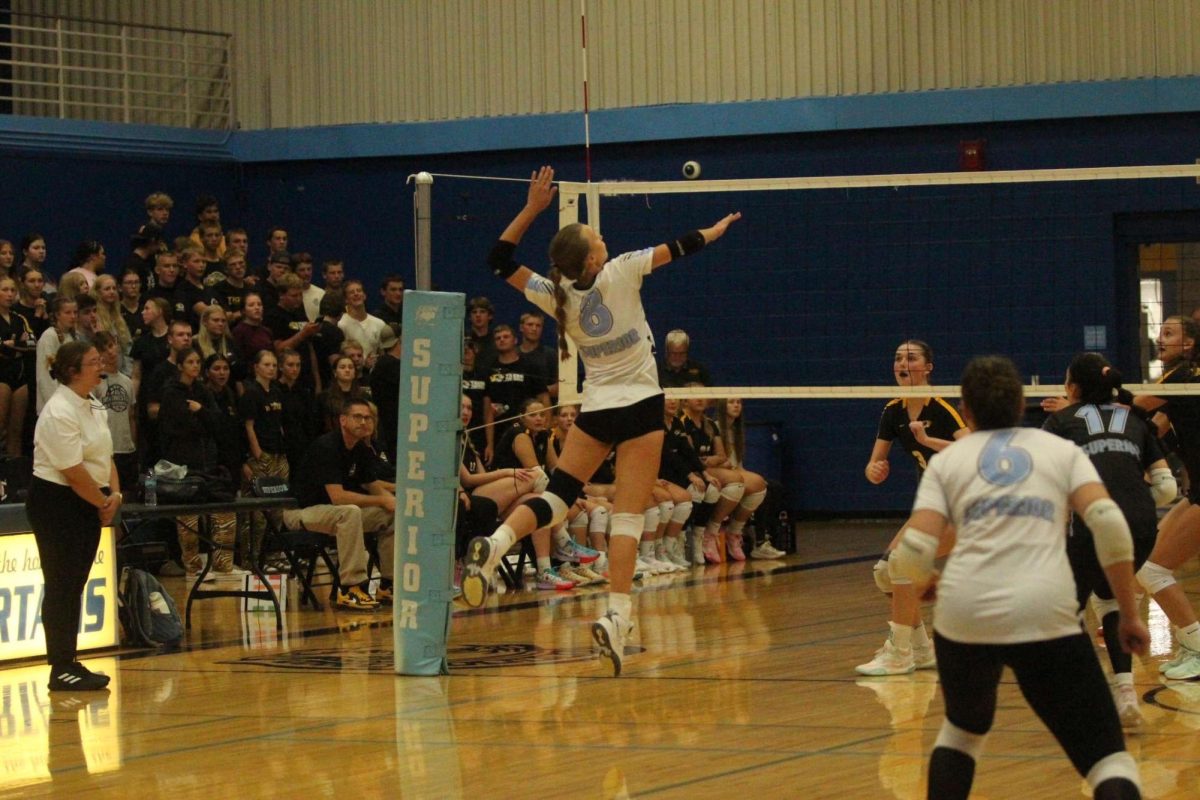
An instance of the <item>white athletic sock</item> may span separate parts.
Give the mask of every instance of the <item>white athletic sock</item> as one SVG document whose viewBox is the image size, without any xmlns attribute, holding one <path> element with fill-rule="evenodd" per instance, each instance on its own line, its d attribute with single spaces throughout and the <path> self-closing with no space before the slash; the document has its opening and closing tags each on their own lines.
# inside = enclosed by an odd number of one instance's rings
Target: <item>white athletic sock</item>
<svg viewBox="0 0 1200 800">
<path fill-rule="evenodd" d="M 912 628 L 912 645 L 918 647 L 924 647 L 932 644 L 923 621 Z"/>
<path fill-rule="evenodd" d="M 1115 686 L 1133 686 L 1133 676 L 1131 672 L 1126 673 L 1115 673 L 1113 677 L 1113 682 Z"/>
<path fill-rule="evenodd" d="M 707 523 L 704 533 L 708 536 L 715 536 L 719 534 L 719 531 L 722 520 L 718 520 L 714 518 Z"/>
<path fill-rule="evenodd" d="M 552 562 L 550 557 L 537 557 L 537 566 L 539 574 L 552 569 Z"/>
<path fill-rule="evenodd" d="M 567 529 L 566 525 L 561 525 L 554 531 L 553 536 L 554 542 L 561 548 L 565 548 L 571 543 L 571 537 Z"/>
<path fill-rule="evenodd" d="M 734 535 L 740 534 L 743 532 L 746 522 L 745 520 L 738 520 L 731 518 L 730 519 L 727 526 L 727 533 Z"/>
<path fill-rule="evenodd" d="M 617 612 L 624 620 L 629 621 L 632 617 L 631 609 L 632 605 L 631 596 L 626 593 L 609 592 L 609 610 Z"/>
<path fill-rule="evenodd" d="M 1200 622 L 1194 622 L 1183 628 L 1177 628 L 1176 632 L 1179 642 L 1194 651 L 1200 651 Z"/>
<path fill-rule="evenodd" d="M 489 538 L 493 544 L 491 561 L 496 564 L 517 541 L 517 536 L 511 527 L 506 524 L 501 524 Z"/>
<path fill-rule="evenodd" d="M 912 641 L 913 627 L 893 622 L 888 622 L 891 629 L 893 646 L 903 650 L 907 650 L 911 649 Z"/>
<path fill-rule="evenodd" d="M 643 538 L 639 545 L 639 555 L 644 558 L 653 558 L 655 544 L 654 541 L 647 541 L 643 536 Z"/>
</svg>

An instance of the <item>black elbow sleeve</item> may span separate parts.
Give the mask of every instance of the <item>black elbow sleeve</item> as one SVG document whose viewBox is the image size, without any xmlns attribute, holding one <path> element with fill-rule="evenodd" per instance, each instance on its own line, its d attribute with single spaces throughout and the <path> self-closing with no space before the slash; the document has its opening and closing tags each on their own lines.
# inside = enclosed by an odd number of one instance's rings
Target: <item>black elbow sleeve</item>
<svg viewBox="0 0 1200 800">
<path fill-rule="evenodd" d="M 519 266 L 513 257 L 516 249 L 516 245 L 501 239 L 496 242 L 489 254 L 487 262 L 490 270 L 498 277 L 506 280 L 518 270 Z"/>
</svg>

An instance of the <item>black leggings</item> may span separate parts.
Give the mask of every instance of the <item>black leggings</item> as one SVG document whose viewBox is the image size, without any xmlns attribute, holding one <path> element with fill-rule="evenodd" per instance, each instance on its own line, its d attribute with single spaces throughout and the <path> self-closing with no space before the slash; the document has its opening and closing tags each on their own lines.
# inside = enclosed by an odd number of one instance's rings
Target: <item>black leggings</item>
<svg viewBox="0 0 1200 800">
<path fill-rule="evenodd" d="M 35 476 L 32 480 L 26 510 L 37 543 L 45 587 L 42 605 L 42 622 L 45 634 L 48 663 L 52 666 L 66 666 L 75 661 L 77 652 L 77 635 L 80 624 L 82 596 L 100 541 L 100 525 L 98 509 L 80 497 L 69 487 L 44 480 Z"/>
<path fill-rule="evenodd" d="M 1084 633 L 1056 639 L 1009 645 L 965 644 L 952 641 L 935 632 L 935 646 L 947 720 L 955 726 L 976 735 L 986 734 L 992 726 L 997 702 L 997 690 L 1003 666 L 1010 667 L 1027 702 L 1057 740 L 1080 775 L 1085 776 L 1097 762 L 1111 754 L 1124 751 L 1124 741 L 1114 702 L 1089 638 Z"/>
</svg>

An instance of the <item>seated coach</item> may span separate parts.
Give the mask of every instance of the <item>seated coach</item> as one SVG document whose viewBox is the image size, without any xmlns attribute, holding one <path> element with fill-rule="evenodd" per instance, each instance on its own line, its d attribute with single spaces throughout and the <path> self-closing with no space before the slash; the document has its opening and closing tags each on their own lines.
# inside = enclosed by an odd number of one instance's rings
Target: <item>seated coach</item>
<svg viewBox="0 0 1200 800">
<path fill-rule="evenodd" d="M 284 510 L 283 517 L 286 526 L 334 535 L 337 540 L 340 583 L 335 603 L 338 607 L 356 610 L 371 610 L 392 602 L 395 497 L 374 474 L 374 457 L 368 445 L 371 434 L 371 408 L 366 401 L 353 399 L 344 404 L 339 417 L 339 428 L 317 437 L 307 448 L 298 469 L 293 470 L 295 492 L 300 508 Z M 367 575 L 368 557 L 363 538 L 364 532 L 376 532 L 382 578 L 376 597 L 369 595 Z"/>
</svg>

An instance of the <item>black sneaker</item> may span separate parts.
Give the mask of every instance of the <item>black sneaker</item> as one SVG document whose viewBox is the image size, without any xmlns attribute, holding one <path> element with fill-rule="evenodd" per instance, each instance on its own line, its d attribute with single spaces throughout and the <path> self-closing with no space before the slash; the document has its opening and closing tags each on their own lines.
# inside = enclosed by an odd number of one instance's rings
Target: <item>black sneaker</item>
<svg viewBox="0 0 1200 800">
<path fill-rule="evenodd" d="M 78 664 L 74 663 L 60 667 L 52 667 L 48 687 L 50 691 L 93 691 L 105 689 L 110 680 L 108 676 L 94 674 L 88 671 Z"/>
</svg>

